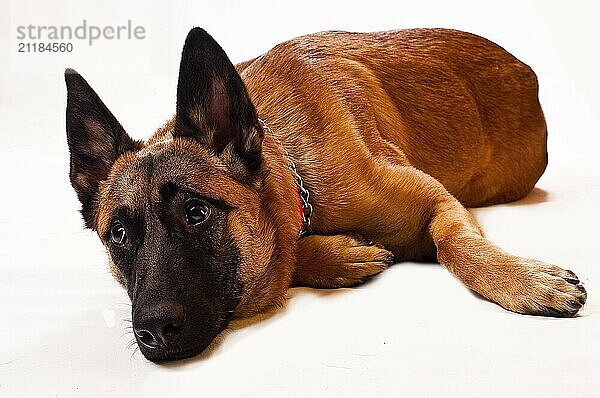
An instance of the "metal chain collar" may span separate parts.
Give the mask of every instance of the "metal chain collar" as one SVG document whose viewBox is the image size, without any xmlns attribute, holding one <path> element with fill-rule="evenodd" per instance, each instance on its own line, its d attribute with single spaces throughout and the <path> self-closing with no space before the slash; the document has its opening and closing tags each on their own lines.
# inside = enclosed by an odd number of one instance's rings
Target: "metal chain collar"
<svg viewBox="0 0 600 398">
<path fill-rule="evenodd" d="M 310 202 L 310 194 L 304 185 L 303 179 L 298 172 L 295 164 L 291 158 L 286 148 L 282 144 L 272 130 L 263 120 L 259 118 L 259 121 L 262 127 L 269 132 L 278 144 L 283 148 L 285 156 L 288 162 L 288 169 L 292 172 L 301 202 L 302 208 L 302 226 L 298 238 L 301 238 L 309 233 L 311 225 L 311 218 L 313 211 L 313 207 Z"/>
</svg>

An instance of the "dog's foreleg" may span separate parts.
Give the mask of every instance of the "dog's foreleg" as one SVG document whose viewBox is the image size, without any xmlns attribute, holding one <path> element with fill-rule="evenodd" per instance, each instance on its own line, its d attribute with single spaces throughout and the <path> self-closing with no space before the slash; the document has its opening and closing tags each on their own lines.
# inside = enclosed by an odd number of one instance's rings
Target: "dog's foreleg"
<svg viewBox="0 0 600 398">
<path fill-rule="evenodd" d="M 363 235 L 381 242 L 395 253 L 398 259 L 411 259 L 416 249 L 430 251 L 431 247 L 424 244 L 424 237 L 430 238 L 437 250 L 438 261 L 457 277 L 468 287 L 488 299 L 511 311 L 527 314 L 558 316 L 574 316 L 586 301 L 586 292 L 574 273 L 544 262 L 510 255 L 486 239 L 470 213 L 434 178 L 419 170 L 409 166 L 393 167 L 383 164 L 376 164 L 377 169 L 370 174 L 380 176 L 372 190 L 377 192 L 378 202 L 368 197 L 366 203 L 373 207 L 362 206 L 365 210 L 363 217 L 355 226 Z M 378 223 L 362 230 L 358 227 L 376 218 Z"/>
<path fill-rule="evenodd" d="M 483 237 L 481 231 L 468 211 L 450 194 L 440 196 L 434 205 L 431 220 L 427 227 L 437 249 L 437 255 L 439 262 L 455 275 L 467 286 L 486 298 L 499 304 L 505 308 L 518 313 L 565 317 L 574 316 L 586 301 L 585 290 L 574 273 L 544 262 L 515 256 L 506 253 Z"/>
</svg>

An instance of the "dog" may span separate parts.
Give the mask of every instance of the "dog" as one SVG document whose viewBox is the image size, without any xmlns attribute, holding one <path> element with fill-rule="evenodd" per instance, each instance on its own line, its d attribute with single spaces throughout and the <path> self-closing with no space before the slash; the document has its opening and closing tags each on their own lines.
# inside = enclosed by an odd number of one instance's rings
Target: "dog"
<svg viewBox="0 0 600 398">
<path fill-rule="evenodd" d="M 234 66 L 218 43 L 202 28 L 191 29 L 183 47 L 178 80 L 175 116 L 144 143 L 131 138 L 85 80 L 71 68 L 65 71 L 67 90 L 66 128 L 70 155 L 70 180 L 80 202 L 85 226 L 97 232 L 108 253 L 112 273 L 131 298 L 134 335 L 145 358 L 154 361 L 182 359 L 200 354 L 234 317 L 247 317 L 282 304 L 290 286 L 333 288 L 356 286 L 399 261 L 438 261 L 470 289 L 512 312 L 572 318 L 586 302 L 587 293 L 575 273 L 550 264 L 509 254 L 487 240 L 466 208 L 510 202 L 525 197 L 533 188 L 547 166 L 547 130 L 539 99 L 535 72 L 499 46 L 474 34 L 445 29 L 414 29 L 374 33 L 324 32 L 296 38 L 278 45 L 261 56 Z"/>
</svg>

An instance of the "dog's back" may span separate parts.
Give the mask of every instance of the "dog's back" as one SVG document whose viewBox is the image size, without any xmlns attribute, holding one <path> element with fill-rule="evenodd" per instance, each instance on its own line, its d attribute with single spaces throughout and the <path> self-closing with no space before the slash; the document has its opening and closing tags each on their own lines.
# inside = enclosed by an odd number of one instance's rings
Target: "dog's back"
<svg viewBox="0 0 600 398">
<path fill-rule="evenodd" d="M 237 65 L 259 112 L 284 140 L 293 157 L 302 160 L 310 152 L 310 161 L 300 162 L 305 174 L 319 174 L 326 184 L 339 184 L 338 178 L 346 177 L 339 170 L 349 172 L 363 168 L 370 157 L 382 158 L 394 164 L 412 165 L 435 177 L 465 205 L 474 206 L 516 200 L 527 194 L 544 171 L 546 164 L 546 126 L 537 95 L 537 79 L 531 69 L 499 46 L 476 35 L 447 29 L 414 29 L 377 33 L 326 32 L 300 37 L 280 44 L 259 58 Z M 335 175 L 323 178 L 323 163 L 333 161 L 329 143 L 346 148 L 336 160 L 345 166 L 337 169 Z"/>
</svg>

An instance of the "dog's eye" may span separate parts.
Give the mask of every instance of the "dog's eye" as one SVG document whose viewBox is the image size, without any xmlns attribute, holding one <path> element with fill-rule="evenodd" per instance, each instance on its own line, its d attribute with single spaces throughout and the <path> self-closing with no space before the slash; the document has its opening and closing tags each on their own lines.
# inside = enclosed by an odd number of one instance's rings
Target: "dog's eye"
<svg viewBox="0 0 600 398">
<path fill-rule="evenodd" d="M 124 226 L 119 221 L 115 221 L 111 227 L 111 239 L 112 243 L 118 246 L 122 246 L 126 243 L 127 237 L 126 232 Z"/>
<path fill-rule="evenodd" d="M 207 220 L 210 216 L 211 212 L 210 208 L 206 202 L 196 199 L 192 199 L 186 203 L 185 213 L 188 224 L 195 225 L 202 223 Z"/>
</svg>

